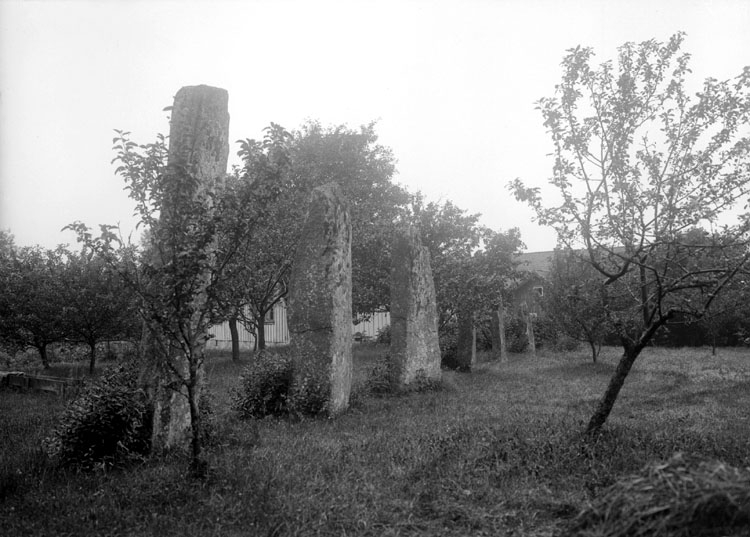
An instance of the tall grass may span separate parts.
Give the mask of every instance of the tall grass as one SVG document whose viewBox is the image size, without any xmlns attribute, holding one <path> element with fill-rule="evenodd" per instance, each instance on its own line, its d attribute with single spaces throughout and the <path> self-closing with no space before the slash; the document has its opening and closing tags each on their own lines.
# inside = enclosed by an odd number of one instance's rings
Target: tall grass
<svg viewBox="0 0 750 537">
<path fill-rule="evenodd" d="M 356 407 L 334 420 L 278 420 L 240 421 L 229 409 L 229 393 L 250 357 L 234 364 L 227 356 L 211 357 L 207 369 L 216 409 L 219 442 L 210 451 L 210 474 L 206 482 L 187 479 L 187 463 L 173 459 L 155 459 L 124 471 L 79 474 L 48 469 L 34 448 L 62 406 L 61 400 L 43 395 L 0 393 L 0 429 L 10 431 L 3 443 L 2 475 L 18 475 L 0 500 L 0 527 L 11 534 L 250 535 L 549 535 L 620 477 L 634 473 L 648 461 L 669 459 L 676 451 L 700 458 L 717 458 L 738 466 L 750 466 L 750 357 L 745 350 L 723 350 L 714 358 L 708 350 L 647 350 L 633 369 L 603 435 L 593 441 L 580 434 L 619 357 L 618 349 L 607 349 L 598 364 L 593 364 L 586 353 L 513 355 L 509 364 L 483 363 L 472 374 L 444 373 L 444 389 L 401 397 L 364 397 Z M 385 349 L 358 345 L 354 377 L 363 378 Z"/>
</svg>

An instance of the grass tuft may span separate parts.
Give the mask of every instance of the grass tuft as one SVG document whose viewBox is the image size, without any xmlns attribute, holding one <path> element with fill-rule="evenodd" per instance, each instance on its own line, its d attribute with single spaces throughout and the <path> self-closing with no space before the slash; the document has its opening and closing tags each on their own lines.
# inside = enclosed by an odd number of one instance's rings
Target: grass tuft
<svg viewBox="0 0 750 537">
<path fill-rule="evenodd" d="M 740 469 L 719 461 L 703 461 L 677 454 L 667 461 L 648 465 L 638 474 L 620 479 L 580 512 L 567 529 L 566 535 L 619 537 L 642 536 L 668 536 L 673 537 L 746 535 L 750 524 L 750 469 Z"/>
</svg>

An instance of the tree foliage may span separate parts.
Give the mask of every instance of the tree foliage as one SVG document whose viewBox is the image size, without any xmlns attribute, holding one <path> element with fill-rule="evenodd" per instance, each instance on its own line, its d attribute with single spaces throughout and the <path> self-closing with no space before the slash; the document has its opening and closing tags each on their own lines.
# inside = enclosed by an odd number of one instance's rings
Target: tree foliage
<svg viewBox="0 0 750 537">
<path fill-rule="evenodd" d="M 286 294 L 286 285 L 292 257 L 296 248 L 299 222 L 304 217 L 300 194 L 288 182 L 290 132 L 273 123 L 265 129 L 264 139 L 258 141 L 250 139 L 241 141 L 238 154 L 243 164 L 228 177 L 220 193 L 224 215 L 219 234 L 219 247 L 222 257 L 229 259 L 217 289 L 220 308 L 217 320 L 228 319 L 232 324 L 238 321 L 258 335 L 259 348 L 265 348 L 263 324 L 268 313 Z M 249 214 L 261 210 L 263 215 L 253 233 L 240 233 Z M 258 198 L 254 191 L 262 185 L 267 185 L 269 195 Z M 233 342 L 233 358 L 238 358 L 238 348 Z M 261 202 L 265 207 L 252 207 Z"/>
<path fill-rule="evenodd" d="M 147 230 L 143 237 L 143 248 L 139 250 L 124 242 L 114 226 L 102 225 L 99 236 L 94 236 L 85 224 L 79 222 L 71 225 L 87 248 L 101 256 L 120 276 L 139 299 L 139 310 L 149 334 L 146 367 L 154 372 L 153 378 L 170 379 L 170 386 L 179 391 L 185 389 L 190 416 L 192 462 L 194 470 L 201 471 L 202 432 L 199 406 L 205 348 L 208 332 L 221 308 L 221 282 L 239 247 L 263 219 L 266 202 L 274 197 L 275 188 L 270 179 L 256 181 L 251 189 L 243 190 L 244 197 L 217 196 L 225 177 L 198 177 L 188 164 L 172 157 L 161 134 L 154 143 L 141 145 L 131 141 L 127 132 L 118 131 L 113 141 L 118 174 L 124 179 L 141 225 Z M 220 243 L 219 232 L 231 233 L 230 240 Z M 238 205 L 242 207 L 243 218 L 236 218 Z M 154 387 L 157 397 L 162 385 Z"/>
<path fill-rule="evenodd" d="M 338 183 L 349 202 L 353 233 L 352 255 L 353 287 L 353 307 L 355 315 L 362 316 L 389 305 L 390 243 L 395 224 L 404 216 L 409 196 L 403 189 L 394 183 L 395 165 L 391 151 L 379 144 L 374 123 L 353 129 L 344 126 L 324 127 L 318 122 L 309 122 L 291 133 L 275 123 L 266 128 L 263 140 L 246 139 L 240 142 L 242 163 L 227 182 L 237 186 L 225 189 L 223 196 L 231 197 L 243 189 L 253 190 L 262 178 L 274 185 L 273 201 L 263 200 L 263 223 L 246 242 L 239 245 L 233 240 L 220 239 L 220 243 L 233 244 L 239 252 L 228 269 L 231 276 L 227 281 L 225 297 L 233 297 L 231 312 L 257 333 L 260 348 L 264 347 L 263 326 L 265 319 L 276 303 L 286 296 L 291 266 L 305 218 L 310 194 L 314 188 L 332 182 Z M 249 206 L 244 203 L 236 214 L 240 220 Z"/>
<path fill-rule="evenodd" d="M 545 312 L 559 331 L 573 339 L 587 343 L 590 347 L 593 362 L 596 362 L 604 339 L 611 327 L 609 320 L 609 302 L 602 286 L 602 277 L 580 253 L 571 250 L 557 249 L 554 254 L 543 299 Z"/>
<path fill-rule="evenodd" d="M 96 346 L 100 341 L 133 339 L 139 335 L 141 327 L 137 313 L 137 305 L 134 293 L 124 282 L 115 268 L 109 266 L 105 260 L 86 249 L 79 252 L 66 251 L 64 269 L 61 276 L 63 298 L 61 315 L 66 339 L 70 341 L 87 344 L 89 348 L 89 373 L 93 374 L 96 360 Z"/>
<path fill-rule="evenodd" d="M 420 230 L 423 244 L 429 249 L 438 309 L 438 325 L 440 331 L 455 321 L 460 311 L 465 309 L 478 318 L 489 312 L 501 302 L 500 297 L 510 289 L 516 277 L 517 256 L 523 246 L 518 229 L 514 228 L 504 232 L 494 231 L 479 223 L 480 214 L 469 214 L 450 201 L 441 204 L 434 202 L 424 203 L 418 194 L 413 201 L 413 218 Z"/>
<path fill-rule="evenodd" d="M 713 223 L 745 197 L 750 186 L 750 66 L 733 80 L 721 81 L 709 78 L 694 96 L 688 91 L 689 55 L 679 53 L 685 35 L 679 32 L 664 43 L 652 40 L 638 44 L 628 43 L 619 48 L 617 64 L 608 62 L 592 67 L 593 50 L 580 47 L 569 50 L 562 63 L 563 75 L 554 97 L 540 99 L 538 104 L 554 146 L 553 174 L 549 181 L 557 195 L 557 201 L 543 203 L 538 189 L 526 187 L 519 179 L 510 185 L 517 198 L 531 204 L 540 223 L 555 226 L 562 245 L 586 249 L 588 261 L 599 272 L 606 286 L 620 286 L 619 297 L 629 296 L 632 306 L 614 319 L 625 353 L 587 429 L 593 433 L 603 426 L 635 358 L 674 315 L 700 316 L 746 265 L 746 218 L 724 231 L 725 242 L 687 243 L 681 235 L 690 228 Z M 704 265 L 695 261 L 710 254 L 712 262 Z"/>
<path fill-rule="evenodd" d="M 406 217 L 410 195 L 393 180 L 396 170 L 394 157 L 390 149 L 379 143 L 374 122 L 354 129 L 343 126 L 323 127 L 319 122 L 308 122 L 294 133 L 292 145 L 292 183 L 305 191 L 305 204 L 313 188 L 331 182 L 338 183 L 349 204 L 352 227 L 352 264 L 353 308 L 355 315 L 366 315 L 389 304 L 390 250 L 395 225 Z"/>
<path fill-rule="evenodd" d="M 66 296 L 62 280 L 64 269 L 64 249 L 60 247 L 54 250 L 38 247 L 14 247 L 12 240 L 5 240 L 0 256 L 0 338 L 3 342 L 3 346 L 11 352 L 28 348 L 35 348 L 39 353 L 44 368 L 49 368 L 47 349 L 50 344 L 63 340 L 66 336 L 63 312 Z"/>
</svg>

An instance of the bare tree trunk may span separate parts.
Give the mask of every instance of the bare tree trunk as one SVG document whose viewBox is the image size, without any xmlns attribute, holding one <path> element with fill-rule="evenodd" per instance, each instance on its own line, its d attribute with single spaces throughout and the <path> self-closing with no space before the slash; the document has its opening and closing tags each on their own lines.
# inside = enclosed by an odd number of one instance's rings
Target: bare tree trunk
<svg viewBox="0 0 750 537">
<path fill-rule="evenodd" d="M 240 360 L 240 348 L 239 344 L 238 323 L 237 316 L 233 315 L 228 321 L 231 338 L 232 354 L 232 360 L 236 362 Z"/>
<path fill-rule="evenodd" d="M 593 340 L 589 339 L 588 342 L 590 346 L 592 354 L 592 359 L 593 363 L 597 363 L 597 351 L 595 343 Z"/>
<path fill-rule="evenodd" d="M 202 456 L 202 436 L 204 424 L 203 425 L 199 407 L 199 401 L 201 384 L 199 376 L 199 372 L 191 367 L 190 380 L 187 386 L 191 426 L 191 472 L 195 478 L 205 478 L 207 471 L 207 463 Z"/>
<path fill-rule="evenodd" d="M 90 351 L 89 370 L 89 375 L 93 375 L 95 371 L 96 355 L 96 341 L 92 342 L 89 342 Z"/>
<path fill-rule="evenodd" d="M 47 352 L 47 344 L 43 343 L 37 345 L 37 349 L 40 355 L 41 361 L 44 369 L 49 369 L 50 367 L 49 360 Z"/>
<path fill-rule="evenodd" d="M 265 312 L 260 311 L 257 318 L 257 336 L 256 341 L 258 350 L 262 350 L 266 348 L 265 329 Z"/>
<path fill-rule="evenodd" d="M 477 357 L 476 356 L 477 327 L 474 324 L 472 327 L 472 337 L 471 360 L 471 367 L 473 368 L 476 364 Z"/>
<path fill-rule="evenodd" d="M 643 347 L 636 347 L 628 346 L 620 360 L 607 388 L 587 426 L 586 433 L 591 435 L 600 432 L 612 409 L 626 378 L 630 371 L 635 360 L 640 353 Z"/>
<path fill-rule="evenodd" d="M 669 313 L 650 326 L 646 328 L 636 343 L 623 339 L 624 354 L 621 358 L 605 392 L 587 426 L 586 433 L 592 435 L 600 432 L 612 409 L 626 378 L 630 371 L 634 362 L 645 346 L 649 344 L 658 330 L 670 319 L 673 314 Z"/>
<path fill-rule="evenodd" d="M 715 331 L 712 335 L 712 356 L 716 356 L 717 345 L 717 341 L 716 334 Z"/>
</svg>

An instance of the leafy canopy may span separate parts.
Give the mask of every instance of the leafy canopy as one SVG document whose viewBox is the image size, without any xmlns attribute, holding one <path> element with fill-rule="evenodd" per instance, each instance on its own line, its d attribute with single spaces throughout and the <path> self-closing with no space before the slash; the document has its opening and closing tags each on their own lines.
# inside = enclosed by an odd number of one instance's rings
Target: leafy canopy
<svg viewBox="0 0 750 537">
<path fill-rule="evenodd" d="M 625 316 L 621 307 L 615 325 L 626 351 L 588 428 L 593 432 L 601 428 L 636 357 L 664 325 L 677 314 L 702 316 L 719 293 L 746 267 L 748 216 L 722 231 L 722 241 L 693 242 L 685 240 L 685 233 L 692 228 L 717 224 L 720 217 L 746 200 L 750 179 L 750 66 L 732 80 L 722 81 L 709 78 L 694 96 L 688 91 L 689 55 L 679 52 L 685 36 L 679 32 L 664 43 L 652 40 L 638 44 L 627 43 L 620 47 L 616 66 L 611 61 L 592 67 L 593 49 L 579 47 L 569 50 L 562 63 L 562 79 L 553 96 L 537 102 L 553 144 L 554 165 L 549 182 L 557 196 L 557 203 L 543 202 L 538 188 L 528 188 L 518 178 L 509 186 L 519 200 L 529 202 L 541 223 L 554 226 L 563 245 L 581 249 L 588 262 L 601 274 L 604 285 L 617 287 L 620 304 L 629 299 L 632 306 Z M 695 257 L 711 258 L 710 264 L 694 263 Z"/>
</svg>

